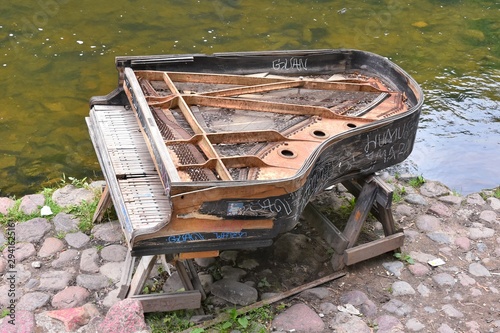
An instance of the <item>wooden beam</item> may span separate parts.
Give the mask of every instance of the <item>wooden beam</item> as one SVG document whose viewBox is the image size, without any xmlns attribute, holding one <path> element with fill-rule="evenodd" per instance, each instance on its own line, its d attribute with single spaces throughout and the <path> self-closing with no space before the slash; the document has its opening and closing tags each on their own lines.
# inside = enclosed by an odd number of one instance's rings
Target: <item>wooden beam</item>
<svg viewBox="0 0 500 333">
<path fill-rule="evenodd" d="M 353 247 L 357 240 L 359 236 L 362 227 L 370 211 L 375 199 L 377 192 L 377 185 L 372 182 L 365 184 L 362 189 L 357 200 L 354 208 L 350 216 L 346 226 L 343 232 L 344 236 L 350 241 L 348 247 Z"/>
<path fill-rule="evenodd" d="M 94 214 L 93 216 L 92 223 L 97 223 L 101 222 L 105 213 L 107 209 L 111 207 L 112 203 L 111 197 L 108 186 L 106 185 L 103 190 L 102 194 Z"/>
<path fill-rule="evenodd" d="M 146 256 L 142 257 L 138 265 L 131 282 L 129 294 L 129 297 L 135 295 L 139 295 L 142 291 L 144 284 L 148 277 L 156 261 L 157 257 L 156 254 L 152 256 Z"/>
<path fill-rule="evenodd" d="M 164 312 L 188 309 L 197 309 L 201 307 L 201 293 L 197 290 L 192 291 L 188 291 L 176 293 L 151 294 L 147 295 L 134 295 L 129 298 L 141 301 L 144 313 L 153 312 Z"/>
<path fill-rule="evenodd" d="M 401 232 L 364 244 L 351 248 L 344 250 L 344 261 L 346 265 L 350 265 L 372 258 L 387 252 L 395 250 L 399 248 L 403 245 L 404 241 L 404 233 Z"/>
<path fill-rule="evenodd" d="M 310 202 L 306 207 L 303 212 L 303 217 L 315 227 L 319 232 L 322 236 L 326 243 L 334 249 L 336 253 L 340 254 L 344 252 L 350 242 L 335 225 L 327 218 Z"/>
<path fill-rule="evenodd" d="M 255 303 L 241 308 L 237 309 L 237 316 L 242 315 L 248 312 L 261 307 L 267 305 L 274 303 L 286 298 L 290 297 L 303 291 L 312 288 L 316 287 L 320 285 L 345 276 L 345 272 L 337 272 L 305 284 L 283 292 L 276 295 L 272 297 Z M 182 333 L 188 333 L 197 328 L 203 329 L 208 328 L 230 319 L 229 315 L 226 311 L 213 320 L 208 321 L 196 326 L 190 328 L 181 332 Z"/>
</svg>

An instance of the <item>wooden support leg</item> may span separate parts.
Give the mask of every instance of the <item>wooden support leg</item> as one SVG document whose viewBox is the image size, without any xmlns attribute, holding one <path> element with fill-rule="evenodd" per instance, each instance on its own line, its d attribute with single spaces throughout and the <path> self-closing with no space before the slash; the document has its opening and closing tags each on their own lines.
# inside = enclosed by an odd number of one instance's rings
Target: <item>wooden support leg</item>
<svg viewBox="0 0 500 333">
<path fill-rule="evenodd" d="M 128 296 L 136 295 L 140 294 L 149 275 L 157 259 L 156 255 L 151 256 L 146 256 L 142 257 L 138 265 L 135 273 L 132 279 Z"/>
<path fill-rule="evenodd" d="M 112 203 L 111 196 L 107 185 L 106 185 L 103 190 L 100 200 L 98 204 L 92 220 L 93 223 L 102 221 L 104 214 L 109 207 L 111 207 Z"/>
<path fill-rule="evenodd" d="M 130 287 L 132 278 L 132 272 L 135 262 L 135 257 L 132 257 L 130 251 L 127 251 L 127 253 L 124 265 L 120 282 L 120 289 L 118 294 L 118 298 L 122 299 L 126 298 L 129 292 Z"/>
<path fill-rule="evenodd" d="M 349 218 L 346 226 L 343 232 L 343 234 L 348 241 L 347 248 L 353 247 L 357 240 L 361 231 L 361 229 L 374 203 L 377 192 L 377 184 L 371 182 L 364 185 L 357 199 L 356 204 Z M 335 270 L 343 268 L 345 264 L 344 261 L 344 253 L 336 253 L 332 258 L 332 265 Z"/>
<path fill-rule="evenodd" d="M 183 261 L 177 260 L 175 264 L 176 268 L 178 272 L 182 282 L 186 290 L 191 291 L 195 290 L 195 286 L 199 287 L 198 291 L 199 291 L 202 296 L 203 300 L 206 296 L 202 287 L 201 288 L 201 283 L 198 278 L 198 276 L 191 261 L 192 260 L 187 260 Z M 201 308 L 195 310 L 196 313 L 200 315 L 204 314 L 203 308 L 199 307 Z M 184 263 L 184 262 L 186 262 L 187 268 Z"/>
</svg>

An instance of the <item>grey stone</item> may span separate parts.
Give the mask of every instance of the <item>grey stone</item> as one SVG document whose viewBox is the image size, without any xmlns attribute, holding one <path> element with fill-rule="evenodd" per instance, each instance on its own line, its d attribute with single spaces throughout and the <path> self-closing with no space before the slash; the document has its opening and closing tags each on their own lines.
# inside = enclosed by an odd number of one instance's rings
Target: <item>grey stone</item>
<svg viewBox="0 0 500 333">
<path fill-rule="evenodd" d="M 64 271 L 49 271 L 42 274 L 40 278 L 40 284 L 37 290 L 46 291 L 57 291 L 66 288 L 69 284 L 73 277 L 71 273 Z"/>
<path fill-rule="evenodd" d="M 500 211 L 500 199 L 492 197 L 488 198 L 486 199 L 488 200 L 486 200 L 489 206 L 495 211 Z"/>
<path fill-rule="evenodd" d="M 429 254 L 424 253 L 417 251 L 411 251 L 410 253 L 410 257 L 419 262 L 427 264 L 428 262 L 428 261 L 436 259 L 436 256 Z"/>
<path fill-rule="evenodd" d="M 458 276 L 459 283 L 463 286 L 468 286 L 475 285 L 476 283 L 475 279 L 474 279 L 466 274 L 464 273 L 459 273 Z"/>
<path fill-rule="evenodd" d="M 333 319 L 329 323 L 329 327 L 333 329 L 337 333 L 349 333 L 351 332 L 368 333 L 372 332 L 365 322 L 360 318 L 356 316 L 352 316 L 346 313 L 337 313 Z M 303 332 L 308 332 L 310 331 L 304 330 Z"/>
<path fill-rule="evenodd" d="M 2 257 L 0 257 L 0 274 L 3 274 L 7 268 L 8 263 L 7 260 Z"/>
<path fill-rule="evenodd" d="M 391 299 L 390 301 L 385 304 L 382 308 L 388 312 L 401 316 L 405 316 L 409 314 L 413 311 L 413 307 L 410 305 L 399 300 L 395 299 Z"/>
<path fill-rule="evenodd" d="M 399 277 L 401 276 L 401 272 L 404 267 L 404 264 L 400 261 L 394 261 L 390 262 L 385 262 L 382 264 L 385 269 L 392 274 L 397 277 Z"/>
<path fill-rule="evenodd" d="M 411 216 L 415 213 L 415 209 L 405 204 L 398 204 L 394 210 L 394 212 L 395 214 L 403 216 L 407 216 L 407 217 Z"/>
<path fill-rule="evenodd" d="M 419 230 L 426 232 L 431 232 L 440 230 L 441 226 L 441 221 L 437 218 L 431 215 L 421 215 L 417 217 L 416 221 L 416 225 Z"/>
<path fill-rule="evenodd" d="M 89 290 L 99 290 L 110 286 L 111 282 L 109 278 L 101 274 L 81 274 L 77 276 L 76 281 L 76 285 L 80 286 Z"/>
<path fill-rule="evenodd" d="M 211 290 L 212 294 L 224 300 L 233 304 L 242 305 L 248 305 L 257 301 L 258 295 L 257 290 L 243 283 L 238 282 L 233 280 L 223 279 L 214 283 Z"/>
<path fill-rule="evenodd" d="M 406 195 L 404 198 L 405 201 L 411 204 L 423 206 L 429 205 L 428 204 L 425 198 L 422 196 L 418 194 L 408 194 L 410 195 Z"/>
<path fill-rule="evenodd" d="M 454 242 L 455 244 L 456 245 L 464 251 L 468 251 L 470 250 L 471 244 L 470 239 L 464 236 L 456 238 Z"/>
<path fill-rule="evenodd" d="M 327 302 L 325 302 L 320 304 L 319 308 L 321 312 L 322 313 L 327 315 L 337 312 L 337 305 L 336 307 L 333 303 Z"/>
<path fill-rule="evenodd" d="M 253 259 L 246 259 L 239 263 L 238 262 L 238 267 L 244 269 L 248 270 L 252 270 L 258 267 L 259 266 L 259 262 L 257 260 Z"/>
<path fill-rule="evenodd" d="M 22 242 L 26 242 L 35 243 L 39 242 L 44 236 L 51 228 L 51 226 L 45 218 L 35 218 L 28 221 L 17 224 L 15 228 L 16 236 L 16 241 Z"/>
<path fill-rule="evenodd" d="M 198 275 L 201 285 L 206 292 L 209 292 L 211 289 L 211 285 L 213 284 L 214 280 L 212 275 L 203 272 L 199 272 Z"/>
<path fill-rule="evenodd" d="M 388 315 L 383 315 L 381 316 L 376 318 L 375 321 L 378 327 L 377 333 L 404 333 L 404 328 L 402 323 L 395 317 Z"/>
<path fill-rule="evenodd" d="M 489 277 L 492 275 L 491 274 L 488 269 L 479 263 L 471 263 L 469 266 L 469 273 L 477 277 Z"/>
<path fill-rule="evenodd" d="M 376 304 L 372 301 L 370 300 L 368 300 L 362 304 L 359 309 L 362 314 L 366 317 L 368 318 L 372 318 L 376 316 L 377 312 L 377 308 Z"/>
<path fill-rule="evenodd" d="M 216 262 L 216 259 L 211 257 L 207 258 L 195 258 L 194 260 L 198 266 L 205 268 L 209 267 L 211 265 Z"/>
<path fill-rule="evenodd" d="M 451 192 L 450 191 L 447 187 L 440 183 L 435 181 L 426 181 L 420 188 L 420 193 L 425 196 L 428 197 L 432 198 L 447 195 Z"/>
<path fill-rule="evenodd" d="M 85 288 L 78 286 L 70 286 L 54 295 L 51 304 L 54 308 L 59 309 L 67 309 L 82 306 L 90 295 L 90 294 Z"/>
<path fill-rule="evenodd" d="M 497 220 L 497 214 L 495 211 L 489 210 L 485 210 L 480 213 L 479 219 L 486 222 L 491 223 L 495 223 Z"/>
<path fill-rule="evenodd" d="M 78 232 L 74 233 L 70 233 L 65 236 L 65 239 L 69 246 L 73 247 L 74 248 L 79 249 L 83 247 L 89 243 L 90 239 L 90 237 L 85 234 L 81 232 Z"/>
<path fill-rule="evenodd" d="M 123 262 L 108 262 L 110 263 L 106 263 L 100 267 L 99 272 L 100 270 L 100 273 L 106 276 L 111 279 L 114 283 L 118 282 L 121 278 L 122 271 L 123 267 Z"/>
<path fill-rule="evenodd" d="M 120 262 L 125 260 L 128 249 L 125 246 L 115 244 L 104 247 L 100 252 L 101 257 L 106 261 Z"/>
<path fill-rule="evenodd" d="M 41 194 L 29 194 L 31 195 L 26 195 L 21 198 L 21 202 L 19 208 L 23 213 L 28 214 L 32 214 L 38 212 L 39 208 L 40 207 L 44 205 L 45 201 L 45 197 Z"/>
<path fill-rule="evenodd" d="M 488 248 L 486 244 L 481 242 L 480 242 L 476 244 L 477 251 L 481 253 L 486 252 Z"/>
<path fill-rule="evenodd" d="M 78 231 L 79 218 L 75 217 L 74 215 L 62 212 L 60 212 L 54 217 L 52 221 L 54 224 L 55 230 L 58 232 L 67 232 L 65 233 Z"/>
<path fill-rule="evenodd" d="M 67 207 L 76 205 L 80 205 L 84 201 L 91 203 L 94 199 L 94 195 L 93 191 L 86 189 L 82 188 L 78 188 L 70 184 L 62 188 L 58 189 L 54 192 L 52 196 L 52 200 L 57 204 L 62 207 Z"/>
<path fill-rule="evenodd" d="M 58 332 L 67 332 L 65 326 L 62 321 L 56 320 L 55 320 L 47 315 L 48 311 L 44 311 L 46 312 L 42 312 L 35 315 L 37 329 L 38 330 L 34 332 L 48 332 L 53 333 Z"/>
<path fill-rule="evenodd" d="M 78 255 L 78 251 L 74 249 L 69 249 L 59 254 L 59 258 L 51 262 L 53 263 L 51 264 L 53 268 L 59 268 L 71 265 L 73 265 L 73 261 L 77 259 Z"/>
<path fill-rule="evenodd" d="M 394 296 L 398 296 L 411 295 L 415 294 L 415 291 L 411 285 L 405 281 L 397 281 L 392 284 L 392 293 Z"/>
<path fill-rule="evenodd" d="M 15 201 L 10 198 L 6 197 L 0 197 L 0 214 L 7 215 L 10 209 L 15 206 Z"/>
<path fill-rule="evenodd" d="M 220 253 L 220 259 L 224 261 L 229 261 L 235 263 L 236 263 L 237 258 L 238 254 L 238 251 L 224 251 Z"/>
<path fill-rule="evenodd" d="M 39 258 L 44 258 L 49 257 L 55 254 L 60 251 L 64 248 L 64 243 L 60 240 L 56 238 L 50 237 L 45 239 L 38 253 Z"/>
<path fill-rule="evenodd" d="M 408 266 L 408 270 L 415 276 L 420 277 L 425 276 L 429 271 L 429 269 L 427 265 L 424 265 L 420 263 L 416 263 Z"/>
<path fill-rule="evenodd" d="M 482 206 L 486 204 L 485 200 L 483 199 L 479 193 L 475 193 L 468 195 L 466 198 L 467 204 L 471 205 L 475 205 Z"/>
<path fill-rule="evenodd" d="M 86 272 L 95 273 L 99 272 L 99 264 L 98 266 L 99 259 L 99 255 L 96 248 L 90 248 L 83 250 L 81 254 L 80 265 L 80 269 L 82 272 Z"/>
<path fill-rule="evenodd" d="M 17 264 L 12 271 L 16 272 L 15 275 L 15 282 L 19 285 L 21 285 L 25 283 L 30 279 L 32 275 L 31 272 L 27 266 L 23 264 Z M 10 281 L 6 279 L 11 278 L 11 274 L 7 274 L 3 276 L 3 280 L 9 283 Z"/>
<path fill-rule="evenodd" d="M 281 260 L 287 263 L 294 264 L 298 263 L 307 259 L 303 255 L 303 249 L 307 247 L 307 243 L 311 240 L 308 237 L 302 234 L 298 234 L 286 233 L 279 238 L 276 242 L 274 246 L 274 255 L 277 260 Z"/>
<path fill-rule="evenodd" d="M 230 266 L 222 266 L 220 270 L 222 277 L 226 279 L 230 279 L 232 280 L 239 281 L 248 273 L 244 270 L 239 268 L 235 268 Z"/>
<path fill-rule="evenodd" d="M 14 245 L 14 255 L 17 263 L 24 261 L 24 260 L 33 256 L 37 253 L 36 252 L 34 245 L 30 243 L 19 242 Z M 9 252 L 13 249 L 9 246 L 7 246 L 3 251 L 3 256 L 4 258 L 8 258 L 9 254 Z"/>
<path fill-rule="evenodd" d="M 469 229 L 469 233 L 468 237 L 473 240 L 484 239 L 490 238 L 494 236 L 495 232 L 495 230 L 487 227 L 472 227 L 470 228 Z"/>
<path fill-rule="evenodd" d="M 442 306 L 443 313 L 444 312 L 448 317 L 457 318 L 461 318 L 464 316 L 463 313 L 456 309 L 453 305 L 450 304 L 446 304 Z"/>
<path fill-rule="evenodd" d="M 37 287 L 38 289 L 39 284 L 39 280 L 37 279 L 32 278 L 24 285 L 24 289 L 27 290 L 36 290 Z"/>
<path fill-rule="evenodd" d="M 447 273 L 439 273 L 432 276 L 433 281 L 442 287 L 445 286 L 454 286 L 456 282 L 453 276 Z"/>
<path fill-rule="evenodd" d="M 15 327 L 16 328 L 12 329 L 13 326 L 10 324 L 8 320 L 4 320 L 0 325 L 0 332 L 4 333 L 25 332 L 35 332 L 36 323 L 35 322 L 35 316 L 31 311 L 20 310 L 15 312 Z"/>
<path fill-rule="evenodd" d="M 11 295 L 14 297 L 9 297 L 9 294 L 10 284 L 5 284 L 1 286 L 0 287 L 0 306 L 1 304 L 4 308 L 5 307 L 11 304 L 11 299 L 15 300 L 19 300 L 22 296 L 23 295 L 23 291 L 22 290 L 18 290 L 14 295 Z"/>
<path fill-rule="evenodd" d="M 417 332 L 423 330 L 425 327 L 425 325 L 421 323 L 418 319 L 414 318 L 411 318 L 407 321 L 406 326 L 410 331 Z"/>
<path fill-rule="evenodd" d="M 91 232 L 95 239 L 105 241 L 103 242 L 116 243 L 122 241 L 123 237 L 123 233 L 119 222 L 115 221 L 116 222 L 109 222 L 101 224 L 98 224 L 93 227 Z"/>
<path fill-rule="evenodd" d="M 104 297 L 102 305 L 108 308 L 112 306 L 116 303 L 121 300 L 118 296 L 119 292 L 120 292 L 120 288 L 116 289 L 115 289 L 109 292 L 105 298 Z"/>
<path fill-rule="evenodd" d="M 165 282 L 163 286 L 163 291 L 169 293 L 176 292 L 184 289 L 184 286 L 180 277 L 177 271 L 176 271 L 172 273 L 172 274 Z"/>
<path fill-rule="evenodd" d="M 39 292 L 34 292 L 26 294 L 25 295 L 21 297 L 16 307 L 17 310 L 24 310 L 33 312 L 35 310 L 41 307 L 42 307 L 48 303 L 50 299 L 50 295 L 45 293 Z"/>
<path fill-rule="evenodd" d="M 297 332 L 323 332 L 325 325 L 321 318 L 308 306 L 302 303 L 299 303 L 292 306 L 283 312 L 277 315 L 272 322 L 272 326 L 276 328 L 277 331 L 287 331 L 294 330 Z"/>
<path fill-rule="evenodd" d="M 447 196 L 439 197 L 438 200 L 443 202 L 449 204 L 456 206 L 460 206 L 463 200 L 464 199 L 460 196 L 450 195 Z"/>
<path fill-rule="evenodd" d="M 441 232 L 431 232 L 426 234 L 427 236 L 428 237 L 435 242 L 441 244 L 451 244 L 452 242 L 452 238 L 451 240 L 450 236 L 445 233 Z"/>
<path fill-rule="evenodd" d="M 318 287 L 314 288 L 308 289 L 300 293 L 300 297 L 307 300 L 317 300 L 317 299 L 321 300 L 327 298 L 330 294 L 329 290 L 327 288 L 323 287 Z"/>
<path fill-rule="evenodd" d="M 442 323 L 438 329 L 438 333 L 456 333 L 450 326 L 444 323 L 443 324 Z"/>
<path fill-rule="evenodd" d="M 369 300 L 368 299 L 367 295 L 363 292 L 358 290 L 353 290 L 348 292 L 341 295 L 340 298 L 340 302 L 343 304 L 350 304 L 354 306 L 359 306 Z"/>
<path fill-rule="evenodd" d="M 452 216 L 452 211 L 449 207 L 442 203 L 438 202 L 432 204 L 428 212 L 432 214 L 436 215 L 439 217 L 448 217 Z"/>
</svg>

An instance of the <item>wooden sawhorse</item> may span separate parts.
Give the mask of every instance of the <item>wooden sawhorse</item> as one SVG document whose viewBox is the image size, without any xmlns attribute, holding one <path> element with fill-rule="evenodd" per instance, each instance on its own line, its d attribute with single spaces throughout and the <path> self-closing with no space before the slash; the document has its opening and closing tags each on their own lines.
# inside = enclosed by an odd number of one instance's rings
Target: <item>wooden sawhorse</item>
<svg viewBox="0 0 500 333">
<path fill-rule="evenodd" d="M 372 175 L 365 178 L 347 181 L 342 183 L 348 190 L 352 194 L 357 198 L 356 203 L 352 212 L 343 231 L 340 230 L 311 204 L 307 206 L 303 213 L 304 218 L 314 224 L 317 229 L 321 232 L 327 244 L 333 248 L 335 252 L 331 260 L 334 270 L 339 270 L 347 266 L 369 259 L 387 252 L 398 250 L 403 244 L 404 240 L 404 236 L 403 232 L 395 229 L 394 221 L 391 208 L 393 191 L 386 183 L 377 176 Z M 384 230 L 385 237 L 368 243 L 355 246 L 366 218 L 370 212 L 381 222 Z"/>
</svg>

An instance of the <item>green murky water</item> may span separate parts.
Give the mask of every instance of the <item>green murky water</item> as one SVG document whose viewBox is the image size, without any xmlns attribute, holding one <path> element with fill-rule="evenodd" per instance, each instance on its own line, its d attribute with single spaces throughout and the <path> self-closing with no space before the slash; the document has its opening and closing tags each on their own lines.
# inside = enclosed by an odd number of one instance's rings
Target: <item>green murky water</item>
<svg viewBox="0 0 500 333">
<path fill-rule="evenodd" d="M 425 0 L 308 1 L 232 1 L 228 0 L 208 1 L 179 0 L 157 1 L 133 1 L 19 0 L 1 3 L 0 15 L 0 196 L 28 194 L 61 179 L 62 175 L 95 178 L 100 177 L 100 169 L 88 136 L 84 118 L 88 113 L 88 100 L 91 96 L 107 94 L 116 86 L 117 78 L 114 63 L 114 56 L 174 53 L 205 53 L 235 51 L 334 48 L 355 48 L 374 52 L 386 56 L 407 70 L 424 88 L 426 101 L 415 149 L 405 167 L 428 178 L 441 180 L 456 190 L 465 193 L 500 185 L 500 4 L 496 1 Z"/>
</svg>

